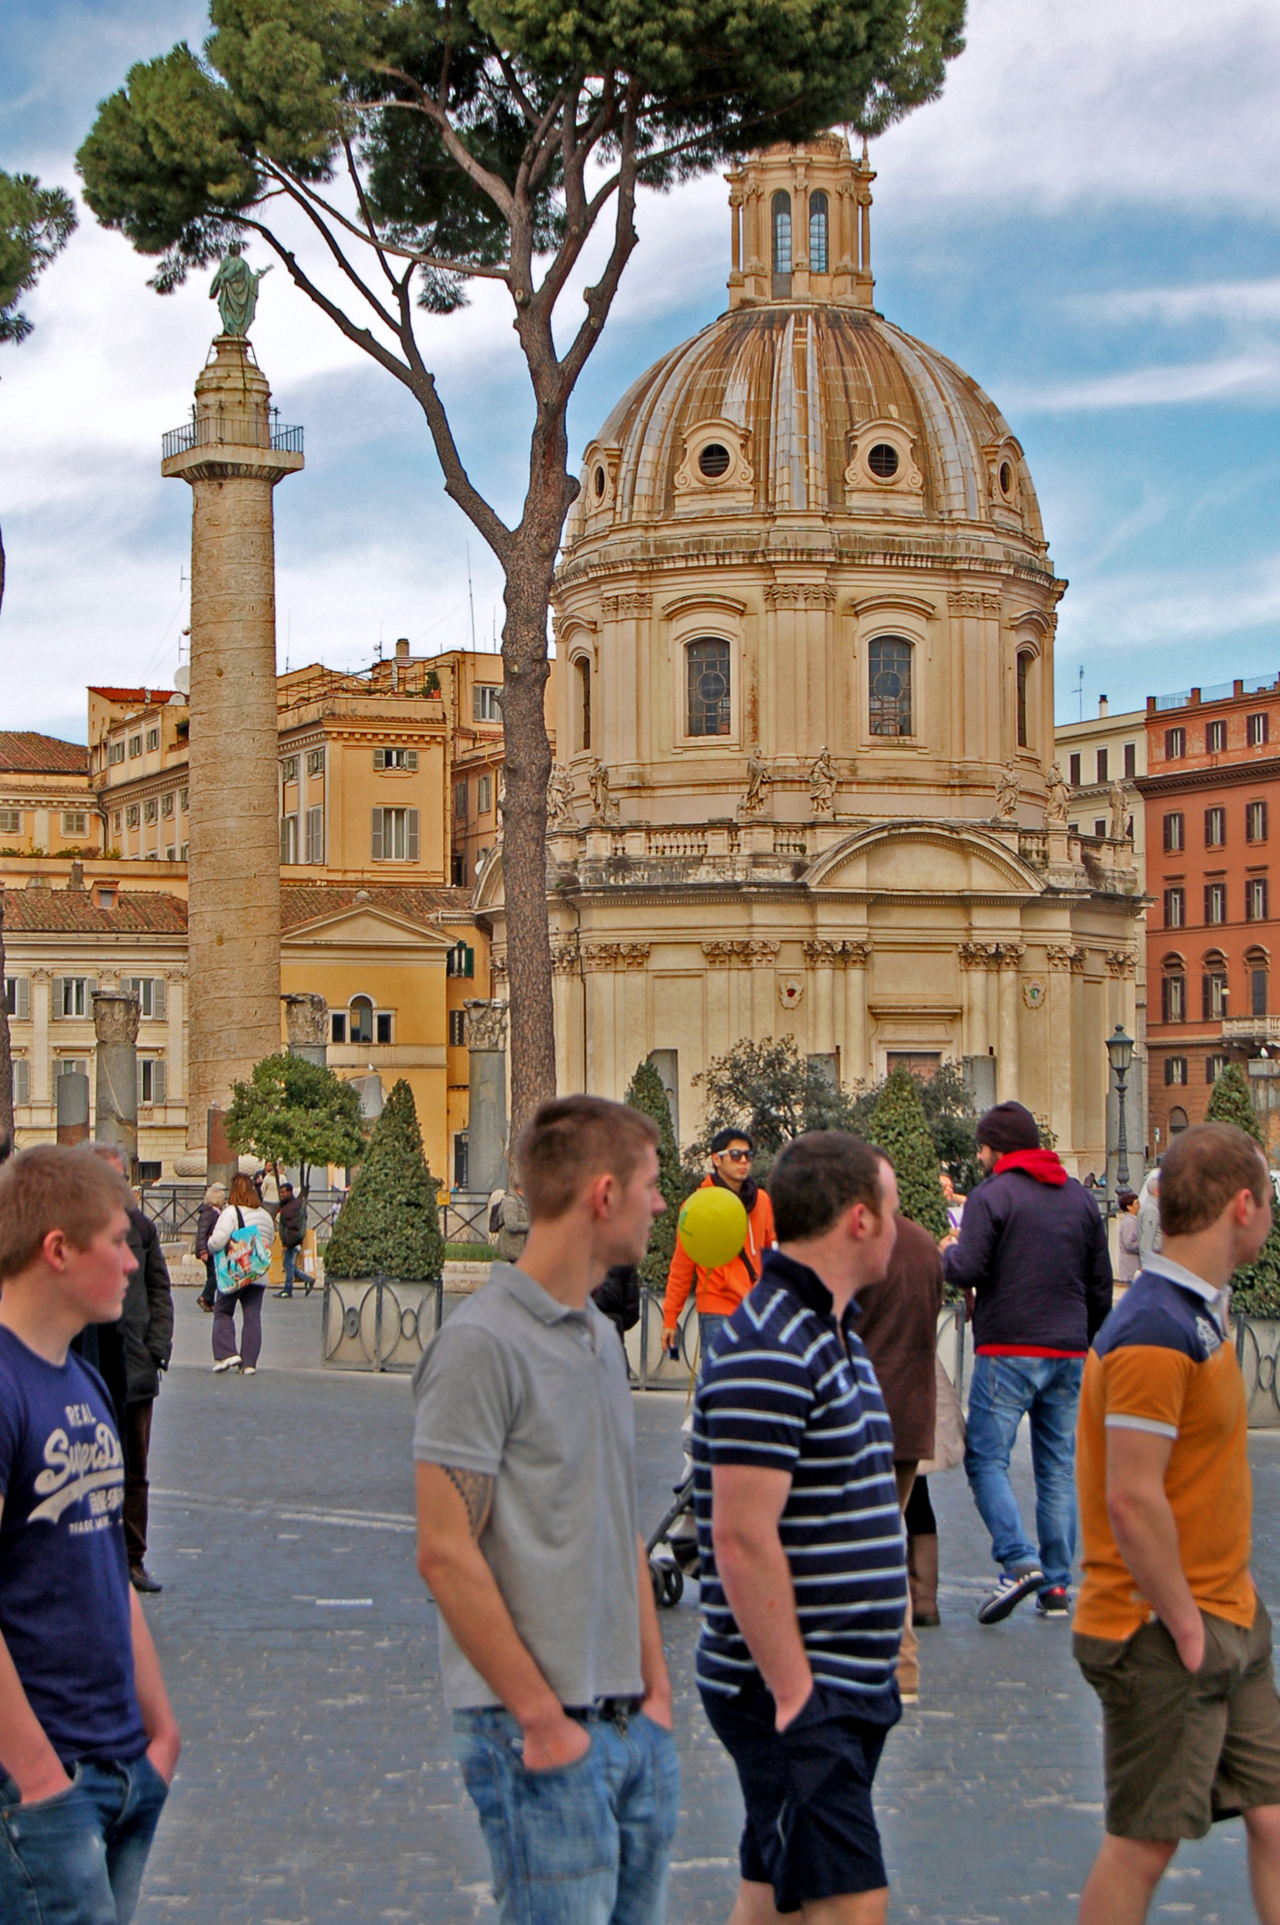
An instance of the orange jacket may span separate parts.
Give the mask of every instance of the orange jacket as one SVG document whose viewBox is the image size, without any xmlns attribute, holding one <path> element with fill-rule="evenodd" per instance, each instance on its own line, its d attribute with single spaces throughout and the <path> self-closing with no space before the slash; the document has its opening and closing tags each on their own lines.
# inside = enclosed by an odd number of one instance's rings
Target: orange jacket
<svg viewBox="0 0 1280 1925">
<path fill-rule="evenodd" d="M 731 1314 L 760 1278 L 763 1252 L 775 1243 L 775 1229 L 771 1202 L 762 1187 L 748 1216 L 747 1236 L 742 1253 L 723 1266 L 710 1270 L 695 1266 L 677 1234 L 663 1305 L 663 1327 L 674 1329 L 696 1278 L 696 1310 L 714 1314 Z M 709 1175 L 700 1187 L 710 1188 L 714 1179 Z"/>
</svg>

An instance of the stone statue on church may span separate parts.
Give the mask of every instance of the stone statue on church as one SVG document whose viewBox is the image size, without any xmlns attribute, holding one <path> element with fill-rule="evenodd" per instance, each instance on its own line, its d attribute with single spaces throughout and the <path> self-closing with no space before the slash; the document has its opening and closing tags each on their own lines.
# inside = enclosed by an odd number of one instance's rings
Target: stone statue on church
<svg viewBox="0 0 1280 1925">
<path fill-rule="evenodd" d="M 588 777 L 594 816 L 598 821 L 610 825 L 617 822 L 619 814 L 618 801 L 610 796 L 608 768 L 597 758 L 593 763 Z"/>
<path fill-rule="evenodd" d="M 1118 780 L 1112 780 L 1109 791 L 1110 823 L 1110 838 L 1115 841 L 1127 841 L 1129 837 L 1129 808 L 1123 787 Z"/>
<path fill-rule="evenodd" d="M 223 334 L 242 338 L 246 337 L 255 317 L 259 283 L 271 269 L 270 265 L 255 273 L 244 259 L 240 241 L 232 241 L 216 272 L 209 291 L 210 298 L 217 300 Z"/>
<path fill-rule="evenodd" d="M 825 744 L 811 768 L 809 776 L 809 788 L 811 808 L 815 814 L 832 812 L 837 786 L 836 768 L 828 748 Z"/>
<path fill-rule="evenodd" d="M 767 792 L 772 782 L 772 776 L 757 751 L 753 750 L 748 761 L 747 787 L 739 805 L 740 816 L 747 817 L 761 813 L 766 806 L 768 798 Z"/>
<path fill-rule="evenodd" d="M 1063 829 L 1068 826 L 1069 790 L 1056 760 L 1051 766 L 1047 779 L 1045 818 L 1046 829 Z"/>
<path fill-rule="evenodd" d="M 576 825 L 572 810 L 573 789 L 571 779 L 564 766 L 556 762 L 552 767 L 547 790 L 547 826 L 550 832 Z"/>
<path fill-rule="evenodd" d="M 1020 798 L 1020 783 L 1014 764 L 1011 760 L 1001 771 L 996 790 L 995 813 L 997 819 L 1005 822 L 1012 821 L 1016 814 Z"/>
</svg>

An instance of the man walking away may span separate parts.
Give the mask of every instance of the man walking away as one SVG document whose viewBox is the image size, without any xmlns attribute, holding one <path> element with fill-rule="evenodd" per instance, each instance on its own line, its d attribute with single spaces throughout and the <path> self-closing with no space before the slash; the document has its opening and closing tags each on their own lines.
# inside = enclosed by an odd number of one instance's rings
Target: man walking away
<svg viewBox="0 0 1280 1925">
<path fill-rule="evenodd" d="M 1036 1120 L 1021 1104 L 1006 1101 L 986 1113 L 977 1126 L 978 1160 L 991 1175 L 968 1197 L 957 1242 L 944 1253 L 947 1281 L 975 1296 L 974 1357 L 964 1466 L 1002 1578 L 978 1611 L 979 1623 L 997 1624 L 1034 1590 L 1040 1616 L 1067 1622 L 1075 1543 L 1074 1436 L 1083 1362 L 1090 1341 L 1110 1311 L 1113 1281 L 1103 1222 L 1095 1203 L 1052 1152 L 1041 1149 Z M 1009 1462 L 1022 1416 L 1029 1415 L 1039 1551 L 1027 1538 L 1009 1476 Z"/>
<path fill-rule="evenodd" d="M 700 1188 L 722 1187 L 739 1197 L 748 1213 L 747 1237 L 741 1252 L 726 1265 L 708 1270 L 694 1265 L 677 1234 L 663 1305 L 663 1347 L 675 1349 L 680 1315 L 692 1287 L 695 1291 L 700 1354 L 704 1362 L 716 1333 L 759 1279 L 763 1254 L 776 1239 L 770 1198 L 750 1174 L 755 1150 L 751 1139 L 743 1129 L 723 1128 L 712 1137 L 710 1159 L 712 1168 Z"/>
<path fill-rule="evenodd" d="M 121 1519 L 125 1485 L 124 1461 L 105 1384 L 68 1346 L 82 1328 L 119 1319 L 134 1261 L 128 1243 L 131 1193 L 113 1168 L 85 1150 L 45 1144 L 17 1155 L 0 1173 L 0 1912 L 3 1921 L 58 1921 L 58 1925 L 127 1925 L 135 1913 L 145 1862 L 178 1756 L 180 1739 L 139 1599 L 130 1589 Z"/>
<path fill-rule="evenodd" d="M 1206 1122 L 1178 1135 L 1161 1166 L 1160 1207 L 1163 1242 L 1099 1331 L 1085 1366 L 1078 1455 L 1085 1570 L 1074 1623 L 1076 1660 L 1102 1701 L 1107 1833 L 1080 1900 L 1080 1925 L 1140 1925 L 1180 1839 L 1202 1837 L 1219 1818 L 1244 1814 L 1254 1906 L 1263 1925 L 1280 1922 L 1280 1708 L 1273 1680 L 1271 1624 L 1250 1575 L 1251 1496 L 1245 1391 L 1226 1321 L 1227 1288 L 1234 1270 L 1257 1256 L 1271 1225 L 1273 1190 L 1258 1144 L 1236 1126 Z"/>
<path fill-rule="evenodd" d="M 933 1237 L 918 1224 L 899 1216 L 895 1246 L 885 1280 L 869 1284 L 858 1296 L 858 1334 L 871 1359 L 892 1426 L 894 1467 L 899 1505 L 905 1514 L 915 1482 L 918 1464 L 934 1456 L 937 1398 L 937 1327 L 944 1296 L 943 1264 Z M 918 1702 L 920 1684 L 918 1650 L 909 1600 L 897 1672 L 903 1702 Z"/>
<path fill-rule="evenodd" d="M 519 1141 L 516 1164 L 531 1224 L 519 1267 L 495 1261 L 487 1284 L 445 1323 L 415 1373 L 418 1563 L 439 1611 L 443 1678 L 464 1777 L 490 1854 L 499 1925 L 664 1925 L 670 1848 L 678 1816 L 679 1770 L 671 1730 L 671 1693 L 636 1507 L 634 1422 L 625 1363 L 613 1326 L 589 1298 L 612 1264 L 638 1264 L 663 1203 L 658 1186 L 657 1129 L 647 1116 L 599 1097 L 572 1096 L 543 1104 Z"/>
<path fill-rule="evenodd" d="M 101 1346 L 118 1345 L 118 1368 L 115 1374 L 123 1384 L 123 1402 L 117 1418 L 126 1461 L 123 1518 L 130 1580 L 136 1590 L 152 1595 L 164 1588 L 146 1569 L 149 1511 L 148 1464 L 154 1402 L 159 1393 L 161 1374 L 169 1368 L 173 1344 L 174 1312 L 171 1281 L 155 1222 L 131 1199 L 127 1244 L 135 1260 L 119 1324 L 99 1332 Z M 126 1179 L 124 1154 L 115 1144 L 95 1143 L 88 1147 Z"/>
<path fill-rule="evenodd" d="M 284 1288 L 274 1293 L 277 1298 L 292 1299 L 295 1281 L 301 1281 L 306 1295 L 310 1294 L 314 1284 L 313 1278 L 298 1270 L 299 1254 L 305 1241 L 307 1218 L 306 1199 L 295 1194 L 292 1184 L 283 1179 L 279 1186 L 280 1202 L 276 1220 L 277 1232 L 281 1241 L 283 1256 Z"/>
<path fill-rule="evenodd" d="M 841 1131 L 802 1135 L 783 1150 L 770 1179 L 780 1247 L 764 1254 L 762 1279 L 720 1332 L 695 1397 L 693 1449 L 704 1627 L 697 1653 L 697 1679 L 707 1716 L 738 1769 L 746 1815 L 740 1848 L 741 1882 L 729 1925 L 771 1925 L 784 1913 L 831 1925 L 883 1925 L 889 1893 L 870 1791 L 886 1734 L 901 1714 L 894 1672 L 907 1595 L 905 1545 L 895 1482 L 891 1428 L 869 1359 L 855 1332 L 857 1292 L 885 1276 L 895 1242 L 897 1194 L 894 1172 L 880 1153 Z"/>
</svg>

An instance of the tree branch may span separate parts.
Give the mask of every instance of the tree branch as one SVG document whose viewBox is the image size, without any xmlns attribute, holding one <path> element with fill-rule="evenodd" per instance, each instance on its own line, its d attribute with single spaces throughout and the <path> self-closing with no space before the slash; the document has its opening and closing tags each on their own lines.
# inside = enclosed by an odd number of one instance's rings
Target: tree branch
<svg viewBox="0 0 1280 1925">
<path fill-rule="evenodd" d="M 420 107 L 437 125 L 447 150 L 461 171 L 490 198 L 509 223 L 515 210 L 511 191 L 500 177 L 481 165 L 462 142 L 442 103 L 438 101 L 410 74 L 391 66 L 378 66 L 375 70 L 400 81 L 418 98 Z"/>
</svg>

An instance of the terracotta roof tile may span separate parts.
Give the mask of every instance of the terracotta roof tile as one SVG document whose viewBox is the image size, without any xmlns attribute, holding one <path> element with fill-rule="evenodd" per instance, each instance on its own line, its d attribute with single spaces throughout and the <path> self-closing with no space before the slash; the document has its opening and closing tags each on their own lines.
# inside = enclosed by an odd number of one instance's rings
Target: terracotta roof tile
<svg viewBox="0 0 1280 1925">
<path fill-rule="evenodd" d="M 68 773 L 88 776 L 88 749 L 84 746 L 33 731 L 0 731 L 0 771 L 15 773 Z"/>
<path fill-rule="evenodd" d="M 98 908 L 88 892 L 65 889 L 26 888 L 4 890 L 4 921 L 6 933 L 145 934 L 186 936 L 188 907 L 182 899 L 162 892 L 120 892 L 113 909 Z"/>
<path fill-rule="evenodd" d="M 282 929 L 287 931 L 358 905 L 357 896 L 367 899 L 368 906 L 427 927 L 442 914 L 462 922 L 471 918 L 470 892 L 464 889 L 415 885 L 338 885 L 321 883 L 283 884 L 281 890 Z"/>
<path fill-rule="evenodd" d="M 162 705 L 178 699 L 178 691 L 160 688 L 96 686 L 91 685 L 87 692 L 117 703 L 153 703 Z"/>
</svg>

